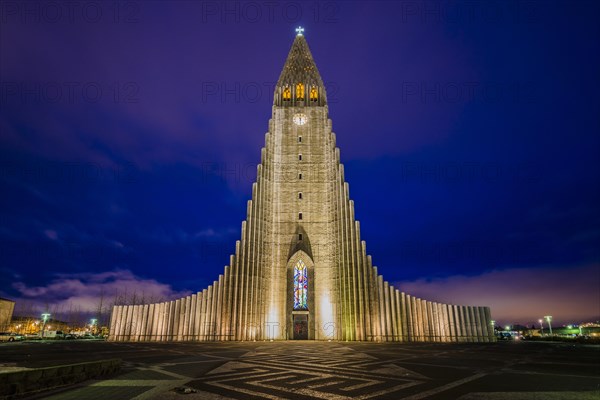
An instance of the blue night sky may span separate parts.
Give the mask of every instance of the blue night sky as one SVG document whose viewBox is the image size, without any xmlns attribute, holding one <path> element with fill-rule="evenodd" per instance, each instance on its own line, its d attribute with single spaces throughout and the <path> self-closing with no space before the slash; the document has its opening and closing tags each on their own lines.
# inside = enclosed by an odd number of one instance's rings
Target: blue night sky
<svg viewBox="0 0 600 400">
<path fill-rule="evenodd" d="M 272 91 L 293 40 L 296 26 L 301 25 L 328 90 L 329 110 L 366 246 L 384 278 L 410 293 L 440 301 L 491 306 L 495 320 L 528 323 L 548 314 L 566 323 L 600 318 L 600 96 L 600 3 L 581 1 L 436 2 L 347 1 L 281 2 L 271 9 L 268 2 L 171 1 L 74 2 L 74 9 L 29 1 L 0 3 L 0 295 L 37 307 L 74 304 L 91 309 L 99 294 L 142 293 L 148 299 L 171 298 L 207 287 L 221 272 L 239 236 L 271 112 Z"/>
</svg>

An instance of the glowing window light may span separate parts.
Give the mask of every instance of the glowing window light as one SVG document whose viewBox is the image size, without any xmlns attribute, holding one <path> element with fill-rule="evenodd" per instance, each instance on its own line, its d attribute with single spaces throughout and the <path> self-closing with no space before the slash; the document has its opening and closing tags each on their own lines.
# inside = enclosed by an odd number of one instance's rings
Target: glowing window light
<svg viewBox="0 0 600 400">
<path fill-rule="evenodd" d="M 302 260 L 299 260 L 294 267 L 294 310 L 308 310 L 307 298 L 308 290 L 308 277 L 307 268 L 305 264 Z"/>
<path fill-rule="evenodd" d="M 318 93 L 316 87 L 312 87 L 310 91 L 310 95 L 309 96 L 311 101 L 317 101 L 318 97 Z"/>
<path fill-rule="evenodd" d="M 296 86 L 296 98 L 299 99 L 303 99 L 305 96 L 305 91 L 304 86 L 302 83 L 298 83 Z"/>
<path fill-rule="evenodd" d="M 285 101 L 289 101 L 291 98 L 291 91 L 289 87 L 285 87 L 283 91 L 283 98 Z"/>
</svg>

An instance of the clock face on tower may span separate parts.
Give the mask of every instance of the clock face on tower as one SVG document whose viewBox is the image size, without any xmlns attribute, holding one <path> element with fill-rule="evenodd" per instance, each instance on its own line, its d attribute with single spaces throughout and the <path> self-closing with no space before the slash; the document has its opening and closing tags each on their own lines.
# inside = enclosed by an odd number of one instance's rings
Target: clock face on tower
<svg viewBox="0 0 600 400">
<path fill-rule="evenodd" d="M 304 125 L 307 121 L 307 117 L 305 114 L 301 113 L 298 113 L 293 116 L 293 122 L 297 125 Z"/>
</svg>

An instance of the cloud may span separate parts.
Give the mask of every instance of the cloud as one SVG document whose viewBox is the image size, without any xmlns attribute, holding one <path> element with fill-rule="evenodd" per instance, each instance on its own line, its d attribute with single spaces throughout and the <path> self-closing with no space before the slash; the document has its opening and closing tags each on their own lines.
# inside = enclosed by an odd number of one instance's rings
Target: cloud
<svg viewBox="0 0 600 400">
<path fill-rule="evenodd" d="M 29 286 L 23 282 L 15 282 L 12 286 L 21 295 L 17 300 L 17 313 L 19 309 L 19 303 L 27 304 L 33 313 L 49 307 L 59 313 L 75 308 L 82 312 L 95 312 L 98 308 L 101 297 L 105 308 L 116 301 L 135 302 L 158 302 L 183 297 L 189 295 L 190 291 L 176 291 L 170 285 L 159 282 L 153 279 L 145 279 L 135 275 L 130 270 L 115 270 L 99 273 L 59 274 L 46 286 Z"/>
<path fill-rule="evenodd" d="M 52 240 L 56 240 L 58 239 L 58 235 L 56 231 L 48 229 L 44 231 L 45 236 L 50 239 Z"/>
<path fill-rule="evenodd" d="M 413 281 L 398 282 L 393 285 L 405 292 L 418 297 L 452 304 L 469 305 L 481 305 L 491 307 L 492 317 L 502 323 L 536 323 L 543 315 L 552 315 L 556 323 L 580 322 L 600 318 L 600 265 L 593 264 L 569 267 L 560 267 L 552 266 L 537 268 L 515 268 L 489 271 L 475 276 L 456 275 L 437 279 L 421 279 Z"/>
</svg>

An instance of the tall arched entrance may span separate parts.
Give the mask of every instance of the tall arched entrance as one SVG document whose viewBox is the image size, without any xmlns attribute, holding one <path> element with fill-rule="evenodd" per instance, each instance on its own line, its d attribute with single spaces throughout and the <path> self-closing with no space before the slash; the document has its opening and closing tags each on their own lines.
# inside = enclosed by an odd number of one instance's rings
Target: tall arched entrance
<svg viewBox="0 0 600 400">
<path fill-rule="evenodd" d="M 304 251 L 299 250 L 288 260 L 288 291 L 287 312 L 288 316 L 287 321 L 287 338 L 293 340 L 306 340 L 315 338 L 314 331 L 314 316 L 311 316 L 311 311 L 314 311 L 314 265 L 312 259 Z"/>
</svg>

